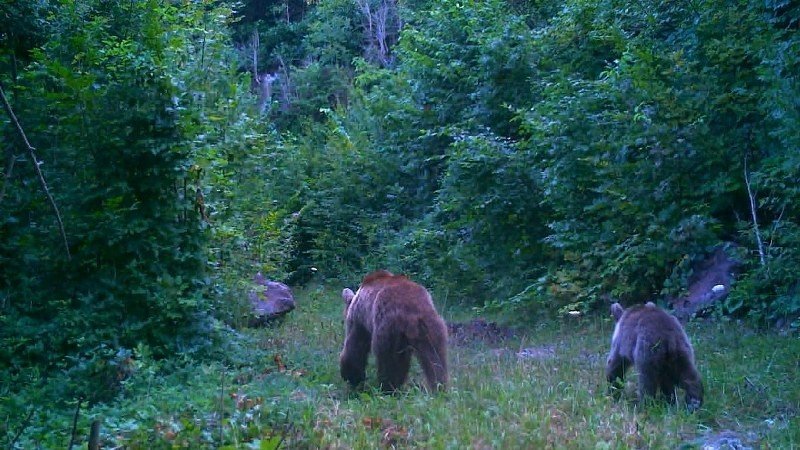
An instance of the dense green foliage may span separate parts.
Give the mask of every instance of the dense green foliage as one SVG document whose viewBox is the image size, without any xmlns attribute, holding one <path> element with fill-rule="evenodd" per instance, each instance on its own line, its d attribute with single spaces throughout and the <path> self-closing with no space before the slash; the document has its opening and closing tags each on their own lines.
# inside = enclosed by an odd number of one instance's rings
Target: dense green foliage
<svg viewBox="0 0 800 450">
<path fill-rule="evenodd" d="M 33 169 L 33 160 L 9 119 L 3 122 L 4 167 L 2 213 L 0 225 L 0 372 L 5 387 L 37 382 L 39 375 L 65 373 L 73 383 L 63 385 L 64 398 L 102 399 L 114 392 L 127 370 L 124 363 L 134 350 L 160 356 L 203 349 L 211 342 L 211 305 L 207 299 L 206 248 L 208 239 L 200 211 L 202 143 L 215 127 L 216 97 L 224 95 L 224 83 L 237 83 L 235 71 L 225 67 L 224 53 L 228 51 L 223 9 L 211 10 L 211 4 L 181 9 L 164 2 L 85 2 L 44 5 L 4 5 L 5 11 L 23 16 L 14 28 L 29 33 L 21 37 L 4 33 L 4 42 L 17 43 L 3 47 L 3 61 L 11 61 L 18 70 L 2 72 L 2 82 L 22 127 L 37 150 L 41 169 L 62 215 L 69 252 L 63 245 L 55 217 Z M 215 46 L 213 39 L 225 39 Z"/>
<path fill-rule="evenodd" d="M 15 416 L 46 422 L 46 410 L 27 407 L 32 396 L 93 403 L 113 397 L 138 363 L 175 355 L 213 355 L 215 338 L 246 322 L 248 282 L 255 272 L 296 285 L 322 278 L 355 284 L 362 273 L 377 267 L 410 274 L 430 287 L 440 301 L 513 313 L 524 322 L 570 310 L 592 311 L 611 297 L 627 302 L 685 294 L 696 264 L 722 245 L 741 262 L 734 286 L 719 312 L 797 326 L 800 307 L 800 70 L 800 6 L 784 1 L 540 1 L 244 0 L 26 1 L 0 0 L 0 83 L 39 160 L 35 162 L 8 114 L 2 114 L 0 200 L 0 402 Z M 8 437 L 24 425 L 16 423 L 0 428 Z M 53 206 L 60 210 L 66 244 Z"/>
<path fill-rule="evenodd" d="M 296 21 L 299 52 L 287 63 L 286 50 L 263 49 L 260 61 L 283 60 L 282 70 L 298 84 L 287 96 L 274 96 L 270 116 L 293 137 L 283 139 L 280 147 L 291 164 L 276 163 L 282 177 L 267 192 L 292 224 L 293 247 L 288 266 L 299 282 L 307 278 L 309 266 L 318 268 L 327 276 L 353 278 L 352 272 L 382 266 L 418 275 L 439 292 L 466 303 L 505 308 L 518 305 L 535 311 L 591 308 L 608 295 L 626 300 L 681 295 L 696 263 L 718 245 L 728 245 L 744 265 L 724 311 L 762 318 L 796 317 L 800 309 L 797 281 L 791 278 L 798 257 L 796 204 L 798 167 L 797 7 L 783 3 L 765 3 L 573 1 L 561 8 L 548 2 L 494 2 L 416 2 L 409 4 L 359 1 L 354 4 L 394 8 L 404 25 L 388 61 L 376 61 L 368 47 L 375 40 L 365 15 L 350 2 L 332 2 L 308 12 Z M 328 74 L 314 92 L 299 88 L 312 72 Z M 331 85 L 349 85 L 347 96 L 332 95 Z M 360 57 L 350 44 L 360 33 L 363 51 Z M 342 26 L 325 28 L 319 18 Z"/>
</svg>

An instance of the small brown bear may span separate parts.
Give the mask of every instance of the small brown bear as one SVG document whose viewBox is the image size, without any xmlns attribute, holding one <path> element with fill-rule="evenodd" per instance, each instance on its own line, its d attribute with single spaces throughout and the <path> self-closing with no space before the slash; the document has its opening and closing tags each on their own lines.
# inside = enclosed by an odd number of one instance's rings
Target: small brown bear
<svg viewBox="0 0 800 450">
<path fill-rule="evenodd" d="M 446 351 L 447 343 L 447 329 L 445 323 L 436 310 L 429 292 L 422 286 L 401 275 L 395 275 L 383 269 L 366 275 L 356 293 L 346 288 L 342 293 L 345 304 L 345 320 L 346 336 L 340 358 L 340 374 L 353 388 L 364 382 L 367 362 L 370 349 L 375 356 L 380 387 L 385 392 L 396 391 L 405 381 L 409 370 L 412 354 L 416 354 L 425 376 L 430 391 L 444 390 L 448 382 Z"/>
<path fill-rule="evenodd" d="M 618 303 L 614 303 L 610 309 L 616 322 L 606 368 L 606 378 L 612 386 L 620 384 L 629 365 L 634 365 L 639 375 L 638 386 L 638 397 L 641 402 L 646 396 L 655 397 L 659 389 L 669 402 L 673 403 L 676 398 L 676 386 L 685 390 L 686 407 L 693 412 L 703 404 L 703 386 L 695 364 L 693 348 L 683 328 L 677 319 L 651 302 L 646 304 L 635 306 L 625 309 Z"/>
</svg>

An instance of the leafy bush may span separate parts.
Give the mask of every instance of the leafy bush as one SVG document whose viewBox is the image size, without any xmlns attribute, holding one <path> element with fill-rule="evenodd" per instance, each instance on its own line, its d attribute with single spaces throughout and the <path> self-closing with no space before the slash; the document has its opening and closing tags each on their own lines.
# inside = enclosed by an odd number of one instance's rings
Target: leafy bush
<svg viewBox="0 0 800 450">
<path fill-rule="evenodd" d="M 50 31 L 47 41 L 34 51 L 17 78 L 12 79 L 12 103 L 31 141 L 39 148 L 43 171 L 63 215 L 70 252 L 64 250 L 50 206 L 45 203 L 30 161 L 5 122 L 4 144 L 17 163 L 6 171 L 0 245 L 0 309 L 2 353 L 0 371 L 24 373 L 33 367 L 45 374 L 53 370 L 65 371 L 86 382 L 70 395 L 95 401 L 115 392 L 98 386 L 90 373 L 102 374 L 118 353 L 145 343 L 157 357 L 198 350 L 210 344 L 210 305 L 205 294 L 206 234 L 195 143 L 214 120 L 198 108 L 187 114 L 186 108 L 200 106 L 199 74 L 205 72 L 203 55 L 213 47 L 211 38 L 202 49 L 192 45 L 198 32 L 196 26 L 208 18 L 204 5 L 180 9 L 160 2 L 114 3 L 87 1 L 58 5 L 58 13 L 45 17 Z M 219 78 L 205 87 L 214 88 L 221 84 Z"/>
<path fill-rule="evenodd" d="M 544 97 L 524 115 L 523 129 L 529 133 L 526 146 L 537 153 L 544 175 L 545 203 L 553 209 L 555 218 L 546 242 L 560 252 L 560 261 L 537 292 L 551 286 L 579 286 L 578 290 L 568 289 L 562 305 L 572 296 L 583 309 L 600 301 L 604 294 L 639 300 L 681 289 L 664 281 L 675 280 L 672 270 L 681 261 L 696 259 L 719 241 L 736 236 L 736 218 L 750 218 L 743 170 L 749 158 L 751 171 L 766 162 L 760 150 L 768 139 L 770 119 L 760 111 L 754 93 L 769 90 L 763 79 L 763 46 L 778 37 L 755 11 L 708 3 L 693 9 L 680 3 L 636 5 L 621 17 L 604 15 L 619 3 L 574 2 L 554 20 L 542 38 L 543 60 L 559 68 L 555 74 L 539 81 Z M 606 70 L 587 72 L 585 60 L 597 59 L 596 47 L 571 47 L 563 53 L 564 43 L 574 41 L 577 28 L 580 35 L 599 38 L 612 45 L 601 47 Z"/>
</svg>

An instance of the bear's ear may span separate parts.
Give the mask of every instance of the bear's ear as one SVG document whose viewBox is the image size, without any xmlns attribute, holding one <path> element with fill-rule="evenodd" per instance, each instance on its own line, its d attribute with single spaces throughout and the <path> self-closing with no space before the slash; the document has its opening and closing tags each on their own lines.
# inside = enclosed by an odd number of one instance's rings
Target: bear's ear
<svg viewBox="0 0 800 450">
<path fill-rule="evenodd" d="M 355 295 L 351 289 L 347 288 L 344 288 L 342 292 L 342 297 L 345 303 L 345 305 L 349 305 L 354 297 Z"/>
<path fill-rule="evenodd" d="M 615 321 L 619 321 L 624 311 L 623 307 L 618 303 L 615 303 L 611 305 L 611 313 L 615 320 Z"/>
</svg>

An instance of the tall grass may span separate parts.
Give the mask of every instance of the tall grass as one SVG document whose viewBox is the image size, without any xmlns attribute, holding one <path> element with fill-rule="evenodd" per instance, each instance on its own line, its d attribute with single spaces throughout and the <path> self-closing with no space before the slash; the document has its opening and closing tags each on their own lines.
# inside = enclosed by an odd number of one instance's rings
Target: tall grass
<svg viewBox="0 0 800 450">
<path fill-rule="evenodd" d="M 98 405 L 82 416 L 79 429 L 85 430 L 90 419 L 102 420 L 102 436 L 108 448 L 124 445 L 128 448 L 297 448 L 552 449 L 702 448 L 703 443 L 721 434 L 733 436 L 745 445 L 763 448 L 800 449 L 800 383 L 800 341 L 797 336 L 754 331 L 739 323 L 722 320 L 694 322 L 687 325 L 706 388 L 705 405 L 693 415 L 679 405 L 635 404 L 635 374 L 631 373 L 623 397 L 617 401 L 608 395 L 603 370 L 613 324 L 609 318 L 599 316 L 535 324 L 498 343 L 479 341 L 450 343 L 451 386 L 447 393 L 432 396 L 422 389 L 422 374 L 415 363 L 408 385 L 396 395 L 378 394 L 371 360 L 365 391 L 351 391 L 338 375 L 338 354 L 344 334 L 339 288 L 325 289 L 319 287 L 298 292 L 298 308 L 278 327 L 244 331 L 216 362 L 185 363 L 181 369 L 162 376 L 153 363 L 143 362 L 121 401 L 112 405 Z M 46 444 L 55 440 L 31 433 L 18 442 Z M 67 425 L 54 431 L 67 435 Z"/>
</svg>

